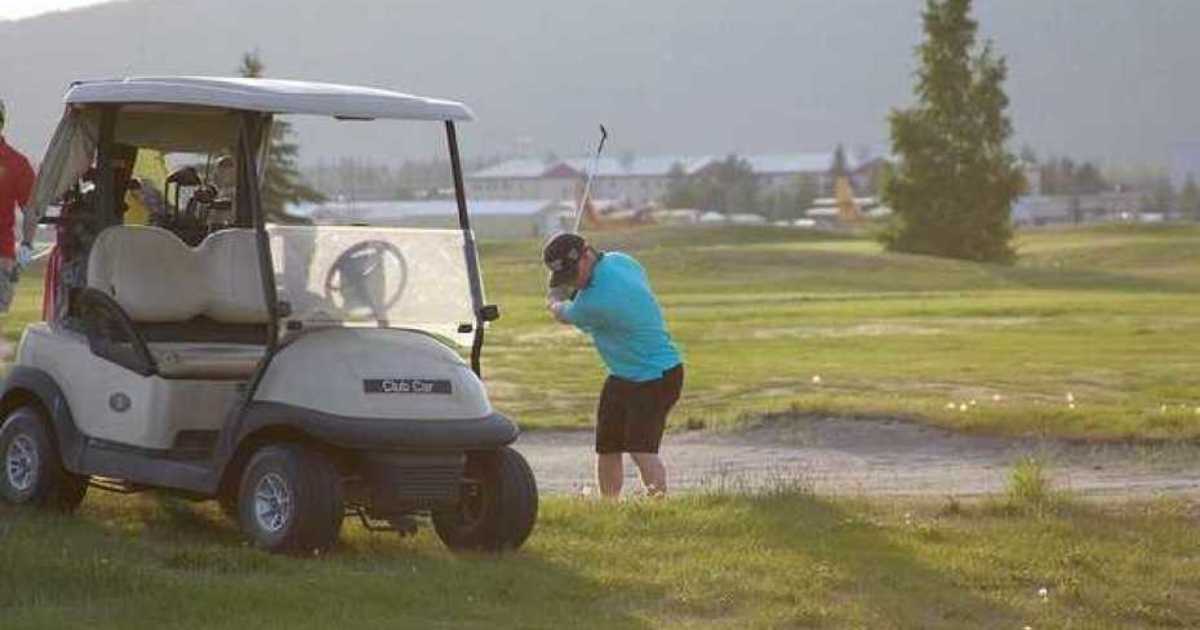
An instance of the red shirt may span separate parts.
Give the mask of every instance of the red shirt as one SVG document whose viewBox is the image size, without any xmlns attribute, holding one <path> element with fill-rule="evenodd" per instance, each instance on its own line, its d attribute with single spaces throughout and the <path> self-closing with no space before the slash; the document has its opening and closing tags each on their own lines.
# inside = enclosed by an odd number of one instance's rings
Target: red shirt
<svg viewBox="0 0 1200 630">
<path fill-rule="evenodd" d="M 23 209 L 27 207 L 34 183 L 35 174 L 28 160 L 20 153 L 0 138 L 0 258 L 15 258 L 15 242 L 14 235 L 16 207 L 19 203 Z"/>
</svg>

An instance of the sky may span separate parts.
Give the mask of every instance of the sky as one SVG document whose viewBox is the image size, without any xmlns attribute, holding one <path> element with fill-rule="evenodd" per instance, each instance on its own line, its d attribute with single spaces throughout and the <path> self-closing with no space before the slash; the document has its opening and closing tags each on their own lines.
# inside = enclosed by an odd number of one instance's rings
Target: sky
<svg viewBox="0 0 1200 630">
<path fill-rule="evenodd" d="M 67 10 L 85 6 L 105 3 L 112 0 L 3 0 L 0 4 L 0 20 L 11 20 L 20 19 L 50 12 Z"/>
<path fill-rule="evenodd" d="M 611 153 L 702 155 L 828 151 L 838 143 L 854 149 L 888 142 L 888 112 L 912 103 L 913 50 L 921 38 L 921 0 L 458 0 L 455 19 L 447 19 L 445 0 L 116 0 L 69 12 L 2 22 L 10 15 L 59 10 L 96 0 L 0 0 L 0 95 L 10 107 L 5 138 L 28 153 L 41 155 L 59 117 L 63 92 L 75 80 L 138 75 L 233 74 L 243 51 L 259 51 L 270 76 L 368 85 L 465 101 L 479 117 L 463 135 L 467 158 L 588 154 L 598 121 L 609 126 Z M 1104 167 L 1163 167 L 1176 143 L 1200 140 L 1200 82 L 1196 81 L 1196 25 L 1200 23 L 1200 0 L 976 0 L 974 8 L 982 37 L 992 39 L 1008 62 L 1014 151 L 1027 144 L 1039 154 L 1098 161 Z M 297 121 L 303 163 L 349 156 L 385 161 L 441 155 L 441 140 L 395 140 L 373 128 Z"/>
</svg>

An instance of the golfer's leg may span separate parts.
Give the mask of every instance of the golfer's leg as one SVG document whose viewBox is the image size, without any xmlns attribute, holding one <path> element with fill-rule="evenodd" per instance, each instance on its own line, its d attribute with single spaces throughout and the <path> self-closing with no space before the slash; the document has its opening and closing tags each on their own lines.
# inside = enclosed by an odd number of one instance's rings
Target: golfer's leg
<svg viewBox="0 0 1200 630">
<path fill-rule="evenodd" d="M 626 422 L 625 399 L 621 392 L 621 383 L 610 376 L 605 383 L 600 396 L 597 413 L 596 438 L 596 482 L 602 496 L 608 498 L 619 498 L 623 483 L 623 453 L 627 450 L 624 443 L 624 438 Z"/>
<path fill-rule="evenodd" d="M 635 453 L 630 454 L 638 468 L 642 482 L 647 494 L 654 496 L 664 495 L 667 490 L 665 466 L 660 456 L 656 453 Z"/>
<path fill-rule="evenodd" d="M 621 494 L 623 482 L 623 453 L 597 453 L 596 468 L 596 476 L 601 495 L 607 498 L 617 498 Z"/>
</svg>

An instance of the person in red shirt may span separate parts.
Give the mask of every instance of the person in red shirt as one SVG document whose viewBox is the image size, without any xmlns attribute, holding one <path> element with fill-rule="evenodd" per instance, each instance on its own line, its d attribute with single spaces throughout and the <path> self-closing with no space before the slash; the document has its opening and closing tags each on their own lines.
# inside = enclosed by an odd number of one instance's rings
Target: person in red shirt
<svg viewBox="0 0 1200 630">
<path fill-rule="evenodd" d="M 34 172 L 28 160 L 19 152 L 8 144 L 2 134 L 6 118 L 6 108 L 4 102 L 0 100 L 0 313 L 7 312 L 11 303 L 18 264 L 28 264 L 32 254 L 32 243 L 23 243 L 18 251 L 14 237 L 16 209 L 18 205 L 27 209 L 35 178 Z"/>
</svg>

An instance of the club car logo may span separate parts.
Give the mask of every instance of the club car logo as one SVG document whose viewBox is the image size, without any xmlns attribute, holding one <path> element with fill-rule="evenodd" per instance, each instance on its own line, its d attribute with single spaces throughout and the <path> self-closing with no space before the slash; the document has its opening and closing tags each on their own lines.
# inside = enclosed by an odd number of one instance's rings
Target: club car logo
<svg viewBox="0 0 1200 630">
<path fill-rule="evenodd" d="M 451 381 L 445 380 L 410 378 L 396 378 L 392 379 L 365 379 L 363 382 L 365 394 L 442 394 L 447 395 L 452 393 Z"/>
<path fill-rule="evenodd" d="M 124 393 L 118 392 L 112 394 L 109 398 L 109 408 L 115 412 L 124 413 L 131 407 L 131 399 Z"/>
</svg>

